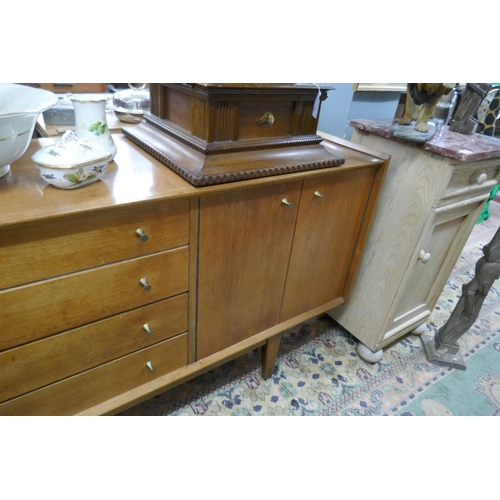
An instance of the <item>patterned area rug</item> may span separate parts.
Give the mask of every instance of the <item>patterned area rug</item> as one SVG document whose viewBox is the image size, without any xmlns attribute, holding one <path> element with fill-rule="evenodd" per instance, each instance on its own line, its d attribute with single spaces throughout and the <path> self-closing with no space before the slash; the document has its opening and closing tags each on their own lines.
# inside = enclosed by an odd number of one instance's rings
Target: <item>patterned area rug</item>
<svg viewBox="0 0 500 500">
<path fill-rule="evenodd" d="M 326 315 L 315 318 L 284 333 L 273 375 L 267 382 L 260 375 L 260 353 L 256 350 L 128 410 L 120 415 L 221 416 L 351 416 L 399 415 L 404 416 L 443 415 L 500 416 L 500 285 L 498 280 L 491 289 L 475 324 L 459 341 L 460 351 L 467 365 L 467 370 L 458 370 L 427 362 L 420 336 L 409 335 L 385 349 L 383 359 L 374 365 L 368 364 L 359 358 L 355 348 L 357 342 L 347 331 Z M 462 284 L 469 282 L 474 276 L 475 263 L 483 255 L 481 249 L 491 238 L 500 224 L 500 203 L 491 203 L 491 218 L 476 226 L 441 295 L 438 303 L 427 323 L 428 332 L 435 334 L 448 318 L 460 297 Z"/>
</svg>

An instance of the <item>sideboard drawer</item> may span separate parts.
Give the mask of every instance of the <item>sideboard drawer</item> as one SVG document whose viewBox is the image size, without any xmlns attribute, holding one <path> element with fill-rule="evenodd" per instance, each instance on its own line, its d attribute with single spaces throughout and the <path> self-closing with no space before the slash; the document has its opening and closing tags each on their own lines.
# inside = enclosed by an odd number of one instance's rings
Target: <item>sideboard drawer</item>
<svg viewBox="0 0 500 500">
<path fill-rule="evenodd" d="M 0 353 L 0 402 L 7 400 L 58 381 L 185 332 L 188 328 L 188 294 L 184 293 L 175 297 L 161 301 L 100 321 L 12 349 Z"/>
<path fill-rule="evenodd" d="M 175 370 L 187 365 L 188 355 L 188 334 L 183 334 L 132 354 L 118 359 L 30 393 L 0 404 L 0 415 L 71 415 L 144 384 Z"/>
<path fill-rule="evenodd" d="M 160 251 L 174 248 L 188 244 L 189 226 L 189 203 L 186 199 L 168 203 L 143 205 L 136 208 L 124 208 L 74 216 L 70 219 L 61 218 L 11 227 L 5 227 L 0 230 L 0 261 L 9 272 L 0 274 L 0 290 L 10 287 L 28 283 Z"/>
<path fill-rule="evenodd" d="M 169 297 L 188 291 L 188 246 L 101 267 L 7 290 L 0 292 L 0 323 L 3 327 L 0 333 L 0 350 L 16 346 L 89 323 Z M 139 281 L 144 278 L 151 289 L 147 290 Z"/>
</svg>

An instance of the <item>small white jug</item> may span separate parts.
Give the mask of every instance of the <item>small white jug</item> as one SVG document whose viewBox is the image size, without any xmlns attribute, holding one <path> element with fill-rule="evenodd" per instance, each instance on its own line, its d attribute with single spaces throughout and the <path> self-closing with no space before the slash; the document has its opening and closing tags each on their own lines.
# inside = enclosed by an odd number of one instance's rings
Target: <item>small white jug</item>
<svg viewBox="0 0 500 500">
<path fill-rule="evenodd" d="M 106 107 L 106 98 L 101 96 L 93 96 L 90 94 L 84 94 L 78 95 L 74 94 L 69 97 L 73 104 L 75 112 L 75 133 L 79 138 L 92 143 L 96 143 L 108 151 L 112 155 L 111 162 L 118 151 L 109 129 L 106 118 L 105 105 Z"/>
</svg>

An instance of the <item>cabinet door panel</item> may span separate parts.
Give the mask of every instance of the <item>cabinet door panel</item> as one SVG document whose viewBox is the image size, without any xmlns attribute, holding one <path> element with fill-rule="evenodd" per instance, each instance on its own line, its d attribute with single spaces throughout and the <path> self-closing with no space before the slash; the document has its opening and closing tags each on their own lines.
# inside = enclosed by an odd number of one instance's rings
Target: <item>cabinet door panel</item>
<svg viewBox="0 0 500 500">
<path fill-rule="evenodd" d="M 398 294 L 401 298 L 394 313 L 395 320 L 390 331 L 384 336 L 384 340 L 399 332 L 401 327 L 408 323 L 409 319 L 431 313 L 447 279 L 466 242 L 466 237 L 477 219 L 482 203 L 460 204 L 447 206 L 433 211 L 431 216 L 429 229 L 422 235 L 413 258 L 413 266 L 409 266 L 408 273 Z"/>
<path fill-rule="evenodd" d="M 202 197 L 200 211 L 199 267 L 198 284 L 198 315 L 197 358 L 201 359 L 278 324 L 282 298 L 301 189 L 302 181 L 274 185 Z M 285 198 L 294 206 L 288 206 L 281 202 Z"/>
<path fill-rule="evenodd" d="M 375 168 L 340 171 L 328 176 L 308 179 L 304 183 L 287 280 L 280 321 L 284 321 L 341 297 L 343 293 L 350 265 L 352 261 L 374 180 Z"/>
</svg>

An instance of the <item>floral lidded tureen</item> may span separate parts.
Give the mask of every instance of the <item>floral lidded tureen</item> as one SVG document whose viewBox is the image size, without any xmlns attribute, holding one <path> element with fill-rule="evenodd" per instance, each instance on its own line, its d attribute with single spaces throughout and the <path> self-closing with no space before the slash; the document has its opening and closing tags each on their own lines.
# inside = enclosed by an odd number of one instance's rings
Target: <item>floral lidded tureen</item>
<svg viewBox="0 0 500 500">
<path fill-rule="evenodd" d="M 58 143 L 43 148 L 35 153 L 31 159 L 36 165 L 43 179 L 58 188 L 67 189 L 79 188 L 97 181 L 106 173 L 112 156 L 106 149 L 95 143 L 90 143 L 81 139 L 72 131 L 67 131 Z"/>
</svg>

